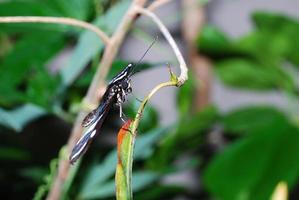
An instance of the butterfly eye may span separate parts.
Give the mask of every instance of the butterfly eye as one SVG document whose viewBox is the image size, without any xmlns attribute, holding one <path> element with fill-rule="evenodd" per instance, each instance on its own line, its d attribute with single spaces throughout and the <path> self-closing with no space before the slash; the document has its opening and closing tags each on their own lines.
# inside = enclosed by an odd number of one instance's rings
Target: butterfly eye
<svg viewBox="0 0 299 200">
<path fill-rule="evenodd" d="M 122 84 L 122 88 L 126 90 L 127 89 L 129 85 L 127 81 L 123 81 Z"/>
</svg>

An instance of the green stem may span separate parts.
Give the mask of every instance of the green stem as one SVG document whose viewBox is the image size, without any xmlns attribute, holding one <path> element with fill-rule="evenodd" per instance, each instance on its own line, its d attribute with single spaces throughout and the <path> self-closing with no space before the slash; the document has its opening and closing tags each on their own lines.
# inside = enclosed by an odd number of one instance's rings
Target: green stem
<svg viewBox="0 0 299 200">
<path fill-rule="evenodd" d="M 172 86 L 177 86 L 178 82 L 176 78 L 173 78 L 173 74 L 171 72 L 171 81 L 166 82 L 158 85 L 154 88 L 142 102 L 140 106 L 133 122 L 130 121 L 125 124 L 119 132 L 118 137 L 118 161 L 115 178 L 116 182 L 116 200 L 133 200 L 132 183 L 132 170 L 134 150 L 135 139 L 137 134 L 137 129 L 142 116 L 142 114 L 147 103 L 154 94 L 159 90 L 165 87 Z"/>
</svg>

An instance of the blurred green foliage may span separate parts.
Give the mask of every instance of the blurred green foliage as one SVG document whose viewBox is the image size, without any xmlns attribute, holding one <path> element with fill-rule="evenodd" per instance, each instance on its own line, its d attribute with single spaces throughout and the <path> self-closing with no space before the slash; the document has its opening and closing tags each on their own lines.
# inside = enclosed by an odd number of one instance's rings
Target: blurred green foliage
<svg viewBox="0 0 299 200">
<path fill-rule="evenodd" d="M 275 89 L 284 90 L 291 93 L 297 93 L 297 89 L 294 82 L 294 78 L 285 68 L 286 61 L 297 67 L 299 66 L 298 60 L 299 56 L 296 52 L 299 46 L 298 39 L 295 35 L 299 35 L 299 22 L 293 19 L 283 16 L 269 13 L 257 12 L 251 16 L 256 27 L 254 31 L 235 41 L 231 39 L 222 32 L 213 27 L 209 26 L 205 27 L 198 38 L 197 43 L 201 53 L 205 54 L 217 60 L 216 65 L 216 72 L 219 78 L 226 84 L 233 87 L 248 89 L 257 89 L 262 90 Z"/>
<path fill-rule="evenodd" d="M 136 143 L 133 176 L 133 188 L 135 199 L 173 199 L 179 197 L 198 199 L 249 200 L 268 199 L 279 181 L 286 181 L 292 190 L 298 185 L 299 165 L 299 135 L 298 126 L 290 114 L 273 106 L 257 105 L 249 105 L 223 114 L 215 105 L 209 105 L 197 112 L 193 105 L 194 90 L 201 85 L 191 73 L 189 81 L 177 92 L 178 120 L 167 127 L 160 124 L 158 111 L 153 106 L 148 106 L 142 118 Z M 40 24 L 0 24 L 0 144 L 0 185 L 4 192 L 2 198 L 19 199 L 43 199 L 50 187 L 57 170 L 57 155 L 64 158 L 64 151 L 58 152 L 66 142 L 70 128 L 68 122 L 73 122 L 78 107 L 92 79 L 104 47 L 102 42 L 92 33 L 68 26 Z M 299 65 L 299 38 L 299 24 L 297 20 L 277 14 L 262 12 L 256 12 L 251 16 L 255 27 L 254 31 L 237 40 L 233 40 L 215 27 L 206 26 L 199 35 L 197 42 L 199 51 L 213 59 L 216 73 L 221 81 L 227 86 L 244 90 L 265 91 L 274 90 L 292 95 L 298 98 L 298 89 L 294 75 L 287 70 L 286 63 L 297 70 Z M 90 22 L 100 27 L 108 34 L 112 34 L 129 5 L 129 1 L 83 0 L 47 0 L 43 1 L 26 0 L 0 2 L 0 16 L 60 16 L 76 18 Z M 102 139 L 94 142 L 84 159 L 71 168 L 71 174 L 64 187 L 61 199 L 115 199 L 114 176 L 116 164 L 116 151 L 111 144 L 106 143 L 108 134 L 101 134 Z M 70 47 L 74 48 L 65 67 L 60 65 L 57 72 L 52 72 L 49 68 L 51 61 Z M 167 177 L 186 172 L 191 171 L 194 175 L 197 185 L 190 187 L 183 182 L 166 182 Z M 112 113 L 105 122 L 103 132 L 118 132 L 115 128 L 119 128 L 118 113 Z M 115 60 L 108 76 L 107 81 L 131 61 Z M 126 114 L 130 117 L 134 115 L 139 105 L 138 100 L 130 100 L 125 109 Z M 142 63 L 138 69 L 143 70 L 155 67 L 154 63 Z M 212 139 L 215 132 L 219 139 Z M 45 146 L 45 141 L 51 145 Z"/>
<path fill-rule="evenodd" d="M 269 199 L 279 181 L 285 181 L 294 192 L 298 186 L 299 168 L 298 160 L 299 156 L 299 137 L 298 126 L 292 118 L 292 114 L 272 106 L 254 105 L 239 108 L 220 116 L 220 122 L 229 144 L 225 149 L 214 157 L 204 170 L 203 181 L 205 187 L 214 197 L 225 200 L 236 200 L 249 199 L 255 200 Z M 240 89 L 263 91 L 276 90 L 285 94 L 298 98 L 298 85 L 296 85 L 295 76 L 287 67 L 292 67 L 294 71 L 298 66 L 299 55 L 297 51 L 299 46 L 298 38 L 294 36 L 299 34 L 299 22 L 288 17 L 272 13 L 262 12 L 257 12 L 252 15 L 253 22 L 256 27 L 254 31 L 239 39 L 233 40 L 216 28 L 211 26 L 205 27 L 198 37 L 197 43 L 200 52 L 214 59 L 215 65 L 215 71 L 219 78 L 225 85 Z"/>
</svg>

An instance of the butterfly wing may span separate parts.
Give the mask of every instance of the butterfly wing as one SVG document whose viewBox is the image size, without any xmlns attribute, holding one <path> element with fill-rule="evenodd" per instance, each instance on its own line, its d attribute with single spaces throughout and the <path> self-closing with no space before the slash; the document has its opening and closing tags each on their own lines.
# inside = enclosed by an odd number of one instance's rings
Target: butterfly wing
<svg viewBox="0 0 299 200">
<path fill-rule="evenodd" d="M 80 158 L 80 156 L 84 154 L 92 141 L 93 138 L 98 134 L 101 127 L 106 116 L 109 111 L 110 108 L 113 103 L 113 99 L 114 95 L 110 95 L 110 98 L 103 98 L 98 108 L 89 113 L 85 118 L 82 123 L 82 126 L 87 128 L 86 129 L 83 135 L 76 144 L 73 149 L 70 156 L 70 163 L 74 164 L 73 163 Z"/>
<path fill-rule="evenodd" d="M 87 127 L 91 125 L 91 124 L 95 122 L 95 121 L 99 116 L 99 115 L 101 112 L 102 111 L 98 108 L 95 109 L 88 114 L 83 120 L 81 125 L 83 126 L 81 127 Z"/>
</svg>

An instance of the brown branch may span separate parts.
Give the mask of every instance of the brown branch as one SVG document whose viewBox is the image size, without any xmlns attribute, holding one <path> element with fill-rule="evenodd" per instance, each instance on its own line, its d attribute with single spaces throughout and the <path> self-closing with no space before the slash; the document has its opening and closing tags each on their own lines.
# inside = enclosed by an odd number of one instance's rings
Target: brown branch
<svg viewBox="0 0 299 200">
<path fill-rule="evenodd" d="M 147 9 L 145 9 L 141 7 L 136 6 L 136 10 L 142 14 L 146 15 L 147 16 L 153 20 L 159 28 L 161 32 L 164 36 L 169 44 L 173 50 L 179 63 L 180 70 L 180 74 L 178 78 L 178 86 L 181 86 L 188 78 L 188 69 L 185 61 L 175 41 L 171 35 L 168 30 L 165 26 L 161 21 L 154 13 Z"/>
<path fill-rule="evenodd" d="M 184 38 L 186 42 L 187 50 L 187 54 L 190 66 L 194 74 L 195 78 L 199 83 L 199 87 L 196 87 L 195 95 L 193 101 L 194 106 L 195 110 L 199 110 L 204 107 L 209 103 L 210 99 L 210 93 L 212 74 L 212 68 L 209 60 L 205 57 L 199 54 L 196 44 L 196 40 L 201 29 L 205 21 L 204 9 L 197 0 L 190 0 L 186 1 L 182 1 L 183 15 L 182 31 Z"/>
<path fill-rule="evenodd" d="M 102 30 L 95 26 L 89 23 L 75 19 L 71 18 L 57 17 L 50 17 L 30 16 L 12 16 L 10 17 L 0 17 L 0 23 L 43 23 L 62 24 L 69 25 L 77 27 L 80 27 L 89 30 L 93 32 L 107 45 L 109 42 L 109 38 Z"/>
</svg>

